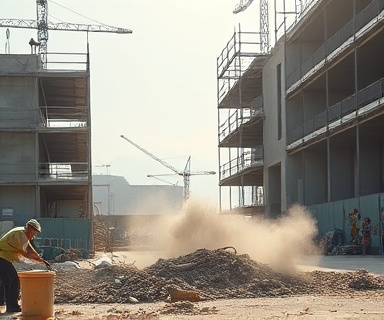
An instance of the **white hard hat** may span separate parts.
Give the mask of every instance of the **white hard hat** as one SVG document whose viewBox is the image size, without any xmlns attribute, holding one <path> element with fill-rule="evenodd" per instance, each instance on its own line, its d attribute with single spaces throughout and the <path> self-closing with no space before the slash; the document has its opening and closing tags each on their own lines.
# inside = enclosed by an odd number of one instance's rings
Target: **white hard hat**
<svg viewBox="0 0 384 320">
<path fill-rule="evenodd" d="M 35 219 L 30 219 L 26 224 L 26 226 L 30 226 L 34 229 L 39 232 L 41 232 L 41 226 L 39 222 Z"/>
</svg>

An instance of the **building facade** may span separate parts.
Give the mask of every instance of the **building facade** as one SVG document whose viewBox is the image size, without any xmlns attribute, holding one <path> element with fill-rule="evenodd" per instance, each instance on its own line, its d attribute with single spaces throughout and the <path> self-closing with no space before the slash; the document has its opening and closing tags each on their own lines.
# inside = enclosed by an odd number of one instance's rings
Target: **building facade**
<svg viewBox="0 0 384 320">
<path fill-rule="evenodd" d="M 380 214 L 384 207 L 383 195 L 384 187 L 384 63 L 383 57 L 384 51 L 384 0 L 315 0 L 302 2 L 294 8 L 295 16 L 291 24 L 282 24 L 283 31 L 268 52 L 255 51 L 246 69 L 238 73 L 226 90 L 222 91 L 223 84 L 230 83 L 222 68 L 229 74 L 232 69 L 231 63 L 218 64 L 219 155 L 220 161 L 220 188 L 235 189 L 236 200 L 229 204 L 229 209 L 259 206 L 256 190 L 263 190 L 263 210 L 273 217 L 285 211 L 294 203 L 300 203 L 310 208 L 318 220 L 320 233 L 337 228 L 344 230 L 348 239 L 348 213 L 357 207 L 363 217 L 371 218 L 375 238 L 372 243 L 378 247 L 382 247 L 383 225 Z M 235 61 L 251 55 L 241 49 L 241 38 L 238 42 L 239 50 L 233 50 L 233 54 L 225 54 L 227 61 Z M 232 110 L 223 116 L 222 108 Z M 280 14 L 275 7 L 275 18 Z M 283 20 L 288 21 L 288 12 Z"/>
<path fill-rule="evenodd" d="M 57 62 L 62 63 L 68 60 L 68 64 L 60 64 L 60 69 L 54 66 L 43 65 L 40 54 L 0 54 L 0 207 L 3 221 L 11 221 L 16 225 L 24 225 L 29 218 L 36 218 L 41 222 L 43 230 L 41 236 L 48 239 L 56 239 L 55 244 L 64 247 L 78 247 L 92 252 L 92 210 L 93 206 L 92 195 L 91 148 L 90 80 L 88 53 L 70 59 Z M 73 61 L 80 61 L 73 70 Z"/>
</svg>

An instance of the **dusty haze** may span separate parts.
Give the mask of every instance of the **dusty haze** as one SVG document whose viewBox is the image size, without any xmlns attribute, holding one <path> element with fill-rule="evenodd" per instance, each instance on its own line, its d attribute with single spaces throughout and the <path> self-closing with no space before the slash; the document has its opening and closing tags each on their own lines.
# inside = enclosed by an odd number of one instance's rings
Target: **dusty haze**
<svg viewBox="0 0 384 320">
<path fill-rule="evenodd" d="M 153 263 L 155 258 L 173 258 L 193 252 L 198 249 L 204 248 L 212 250 L 228 246 L 234 247 L 238 254 L 247 254 L 255 261 L 269 265 L 277 271 L 290 272 L 296 271 L 295 262 L 301 255 L 315 252 L 316 248 L 313 240 L 317 233 L 316 222 L 305 207 L 298 205 L 294 205 L 283 215 L 276 219 L 269 219 L 262 217 L 247 218 L 239 215 L 219 215 L 213 205 L 203 200 L 194 199 L 187 202 L 184 206 L 181 213 L 162 216 L 145 226 L 130 226 L 131 230 L 136 229 L 148 232 L 147 240 L 151 242 L 151 247 L 157 249 L 151 253 L 147 252 L 142 257 L 145 261 L 138 262 L 139 268 L 146 264 Z"/>
</svg>

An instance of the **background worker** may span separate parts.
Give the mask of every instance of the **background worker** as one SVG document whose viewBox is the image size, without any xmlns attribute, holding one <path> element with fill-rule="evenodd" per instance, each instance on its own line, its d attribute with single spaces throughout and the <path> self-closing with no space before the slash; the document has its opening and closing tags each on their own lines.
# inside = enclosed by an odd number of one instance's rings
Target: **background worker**
<svg viewBox="0 0 384 320">
<path fill-rule="evenodd" d="M 17 272 L 12 262 L 18 262 L 25 258 L 46 264 L 47 267 L 50 268 L 49 263 L 42 259 L 32 246 L 30 242 L 38 232 L 41 232 L 41 227 L 38 221 L 34 219 L 32 219 L 27 222 L 25 227 L 16 227 L 7 232 L 0 240 L 0 276 L 5 292 L 6 312 L 20 312 L 21 309 L 18 303 L 20 288 L 20 283 Z"/>
<path fill-rule="evenodd" d="M 362 239 L 363 251 L 363 255 L 369 254 L 370 253 L 371 239 L 371 222 L 370 218 L 366 217 L 363 222 L 362 225 Z"/>
</svg>

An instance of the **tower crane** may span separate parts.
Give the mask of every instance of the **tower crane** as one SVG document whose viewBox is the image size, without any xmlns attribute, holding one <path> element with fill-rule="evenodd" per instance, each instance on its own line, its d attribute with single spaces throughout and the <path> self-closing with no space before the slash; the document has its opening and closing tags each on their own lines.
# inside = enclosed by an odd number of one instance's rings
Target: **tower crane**
<svg viewBox="0 0 384 320">
<path fill-rule="evenodd" d="M 174 173 L 183 177 L 184 185 L 183 195 L 184 201 L 188 200 L 190 194 L 189 190 L 190 182 L 190 176 L 195 175 L 213 175 L 217 173 L 214 171 L 207 171 L 191 172 L 190 169 L 190 160 L 191 156 L 190 155 L 188 159 L 185 167 L 183 171 L 178 170 L 169 164 L 162 160 L 157 157 L 140 146 L 131 140 L 127 138 L 123 135 L 119 136 L 124 139 L 134 146 L 148 155 L 152 158 L 159 162 L 166 167 L 174 172 Z"/>
<path fill-rule="evenodd" d="M 268 0 L 259 0 L 260 23 L 259 28 L 261 49 L 262 53 L 268 53 L 269 49 L 269 21 L 268 14 L 269 16 Z M 240 0 L 236 6 L 233 11 L 234 15 L 244 11 L 252 4 L 254 0 Z"/>
<path fill-rule="evenodd" d="M 234 14 L 236 14 L 240 12 L 244 11 L 252 4 L 253 0 L 240 0 L 233 11 Z"/>
<path fill-rule="evenodd" d="M 31 39 L 30 44 L 32 49 L 32 45 L 39 46 L 40 53 L 45 67 L 46 65 L 46 59 L 48 35 L 48 30 L 76 31 L 91 32 L 103 32 L 121 34 L 127 34 L 132 33 L 132 30 L 114 27 L 102 24 L 95 25 L 91 24 L 78 24 L 62 22 L 60 23 L 53 23 L 48 21 L 48 0 L 36 0 L 37 10 L 37 20 L 23 19 L 0 19 L 0 27 L 16 28 L 37 29 L 37 42 Z"/>
</svg>

